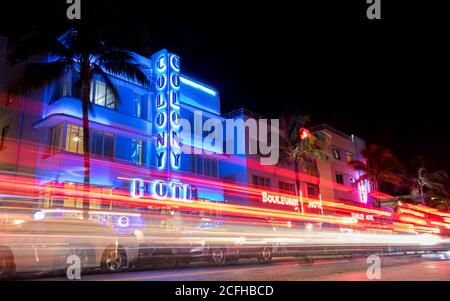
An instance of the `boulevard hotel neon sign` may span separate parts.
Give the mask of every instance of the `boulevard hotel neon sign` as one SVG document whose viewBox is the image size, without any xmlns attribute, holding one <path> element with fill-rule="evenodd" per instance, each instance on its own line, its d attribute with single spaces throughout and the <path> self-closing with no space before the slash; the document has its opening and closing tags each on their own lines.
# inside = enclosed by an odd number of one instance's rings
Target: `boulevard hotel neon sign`
<svg viewBox="0 0 450 301">
<path fill-rule="evenodd" d="M 179 170 L 181 165 L 181 149 L 183 145 L 181 141 L 180 132 L 181 115 L 180 112 L 180 58 L 164 50 L 154 55 L 154 61 L 153 65 L 155 72 L 155 97 L 154 102 L 155 111 L 156 151 L 156 165 L 158 170 Z"/>
</svg>

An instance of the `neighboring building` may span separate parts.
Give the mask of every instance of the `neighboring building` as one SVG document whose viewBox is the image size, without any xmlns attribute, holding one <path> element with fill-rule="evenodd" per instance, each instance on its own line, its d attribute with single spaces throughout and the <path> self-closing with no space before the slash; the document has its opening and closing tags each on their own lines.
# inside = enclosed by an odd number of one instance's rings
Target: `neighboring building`
<svg viewBox="0 0 450 301">
<path fill-rule="evenodd" d="M 365 141 L 357 136 L 346 134 L 326 124 L 322 124 L 309 128 L 313 132 L 320 132 L 325 133 L 331 137 L 331 142 L 328 150 L 332 155 L 331 161 L 321 160 L 317 160 L 317 166 L 320 177 L 320 191 L 323 198 L 333 200 L 366 204 L 371 204 L 370 192 L 375 190 L 372 182 L 366 182 L 359 185 L 355 185 L 355 181 L 359 178 L 360 173 L 352 168 L 348 163 L 352 160 L 356 160 L 365 161 L 361 154 L 365 148 Z"/>
<path fill-rule="evenodd" d="M 262 204 L 262 192 L 269 192 L 275 195 L 287 195 L 296 196 L 296 177 L 298 177 L 302 198 L 315 200 L 319 199 L 354 203 L 359 204 L 370 205 L 374 202 L 370 192 L 375 191 L 372 183 L 363 183 L 359 185 L 354 185 L 355 180 L 359 177 L 359 173 L 347 164 L 351 160 L 363 160 L 362 152 L 365 148 L 365 141 L 353 135 L 348 135 L 327 125 L 323 124 L 309 128 L 312 133 L 324 132 L 331 137 L 330 145 L 327 151 L 332 154 L 332 159 L 328 161 L 323 159 L 311 161 L 309 165 L 314 168 L 307 169 L 298 162 L 289 161 L 281 149 L 279 163 L 273 166 L 269 165 L 265 166 L 258 164 L 262 154 L 250 155 L 241 155 L 231 161 L 222 162 L 220 168 L 222 177 L 232 183 L 236 183 L 240 186 L 244 187 L 241 192 L 226 191 L 225 198 L 232 201 L 238 201 L 244 193 L 250 204 Z M 224 115 L 228 118 L 241 118 L 246 121 L 250 118 L 257 119 L 266 119 L 253 112 L 241 108 Z M 249 135 L 246 131 L 246 151 L 248 154 Z M 274 206 L 278 208 L 295 207 L 294 210 L 301 210 L 295 206 L 289 205 L 287 206 Z M 299 173 L 295 174 L 294 164 L 298 165 Z"/>
<path fill-rule="evenodd" d="M 253 155 L 242 155 L 236 157 L 232 162 L 228 161 L 221 163 L 221 173 L 222 177 L 232 182 L 242 186 L 251 191 L 246 197 L 251 204 L 261 204 L 261 195 L 260 191 L 264 191 L 288 195 L 296 196 L 296 177 L 294 164 L 298 164 L 299 171 L 300 189 L 303 193 L 303 197 L 313 198 L 317 199 L 319 196 L 319 180 L 317 172 L 313 170 L 308 171 L 297 162 L 292 162 L 288 160 L 281 149 L 278 164 L 274 165 L 261 165 L 260 160 L 263 156 L 258 149 L 258 153 Z M 246 121 L 250 119 L 261 120 L 266 118 L 258 114 L 242 108 L 223 115 L 227 118 L 232 119 L 242 119 Z M 234 195 L 231 191 L 226 195 L 226 199 L 237 201 L 244 192 L 240 192 Z M 253 141 L 246 130 L 245 149 L 247 154 L 249 153 L 249 145 Z M 270 134 L 270 130 L 267 137 L 269 140 Z M 256 192 L 251 190 L 256 188 Z"/>
</svg>

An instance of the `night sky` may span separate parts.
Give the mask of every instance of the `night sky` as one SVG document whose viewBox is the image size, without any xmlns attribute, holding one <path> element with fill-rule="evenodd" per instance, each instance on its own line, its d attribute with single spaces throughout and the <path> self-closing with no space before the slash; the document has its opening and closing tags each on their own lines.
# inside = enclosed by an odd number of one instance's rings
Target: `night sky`
<svg viewBox="0 0 450 301">
<path fill-rule="evenodd" d="M 163 47 L 180 55 L 184 72 L 218 88 L 221 94 L 222 113 L 242 106 L 265 116 L 276 118 L 283 112 L 298 112 L 311 115 L 313 123 L 325 122 L 345 132 L 363 137 L 370 143 L 377 143 L 392 148 L 402 161 L 412 166 L 422 156 L 430 169 L 450 169 L 449 114 L 445 104 L 449 99 L 449 59 L 448 22 L 444 19 L 446 11 L 443 7 L 432 7 L 429 1 L 404 1 L 382 0 L 382 20 L 368 20 L 366 16 L 367 0 L 259 1 L 243 5 L 245 1 L 207 1 L 203 2 L 151 1 L 108 1 L 106 7 L 91 0 L 82 0 L 82 22 L 88 20 L 116 27 L 128 37 L 129 48 L 146 55 Z M 0 34 L 8 36 L 13 41 L 31 29 L 39 30 L 53 34 L 61 32 L 72 23 L 65 18 L 66 0 L 18 2 L 12 4 L 0 3 Z"/>
</svg>

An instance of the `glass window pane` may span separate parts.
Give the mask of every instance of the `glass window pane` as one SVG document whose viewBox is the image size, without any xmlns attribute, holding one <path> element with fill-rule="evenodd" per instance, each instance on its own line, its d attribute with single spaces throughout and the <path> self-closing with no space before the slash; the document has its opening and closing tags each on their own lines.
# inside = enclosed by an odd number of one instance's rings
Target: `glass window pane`
<svg viewBox="0 0 450 301">
<path fill-rule="evenodd" d="M 91 141 L 91 151 L 93 154 L 102 155 L 103 141 L 103 136 L 102 132 L 94 131 L 92 131 L 91 136 L 92 134 Z"/>
<path fill-rule="evenodd" d="M 140 118 L 141 116 L 141 111 L 142 99 L 144 97 L 138 94 L 134 94 L 134 116 Z"/>
<path fill-rule="evenodd" d="M 82 127 L 81 130 L 78 126 L 74 125 L 68 125 L 67 129 L 66 138 L 66 146 L 65 150 L 69 152 L 78 153 L 82 153 Z M 80 149 L 79 144 L 81 144 L 81 148 Z"/>
<path fill-rule="evenodd" d="M 142 141 L 138 141 L 134 139 L 132 141 L 132 152 L 131 159 L 132 163 L 139 165 L 143 164 L 142 163 Z"/>
<path fill-rule="evenodd" d="M 83 141 L 84 137 L 83 132 L 83 127 L 78 127 L 79 131 L 77 142 L 78 146 L 78 152 L 79 154 L 83 154 L 83 147 L 84 149 Z"/>
<path fill-rule="evenodd" d="M 96 80 L 96 90 L 95 94 L 94 103 L 103 106 L 105 106 L 106 94 L 106 85 L 104 82 Z"/>
<path fill-rule="evenodd" d="M 114 137 L 113 135 L 108 133 L 104 133 L 104 149 L 103 154 L 105 157 L 112 158 L 114 154 Z"/>
<path fill-rule="evenodd" d="M 211 159 L 204 159 L 204 173 L 206 176 L 210 176 L 211 175 L 210 160 Z"/>
<path fill-rule="evenodd" d="M 217 160 L 214 160 L 213 158 L 212 163 L 212 175 L 213 177 L 217 177 L 218 176 L 217 173 Z"/>
<path fill-rule="evenodd" d="M 191 173 L 195 173 L 195 158 L 192 154 L 190 157 L 190 171 Z"/>
<path fill-rule="evenodd" d="M 196 174 L 200 174 L 199 175 L 203 174 L 203 160 L 202 160 L 203 158 L 199 156 L 195 156 L 196 158 Z"/>
<path fill-rule="evenodd" d="M 107 90 L 106 107 L 113 109 L 115 109 L 116 105 L 116 97 L 112 89 L 108 88 Z"/>
</svg>

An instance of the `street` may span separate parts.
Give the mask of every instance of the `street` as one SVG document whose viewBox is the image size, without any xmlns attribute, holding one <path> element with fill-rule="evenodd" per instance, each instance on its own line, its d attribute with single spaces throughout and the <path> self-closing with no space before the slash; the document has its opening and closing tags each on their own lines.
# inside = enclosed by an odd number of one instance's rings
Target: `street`
<svg viewBox="0 0 450 301">
<path fill-rule="evenodd" d="M 82 276 L 82 280 L 87 281 L 311 281 L 367 281 L 367 268 L 371 265 L 366 262 L 366 258 L 329 260 L 318 260 L 310 264 L 282 258 L 277 260 L 270 264 L 256 264 L 252 262 L 245 263 L 235 266 L 211 267 L 193 267 L 164 270 L 140 271 L 115 274 L 101 274 Z M 403 256 L 401 257 L 382 257 L 381 262 L 381 281 L 443 281 L 450 280 L 450 261 L 441 259 L 437 256 L 420 257 L 416 256 Z M 68 279 L 62 277 L 57 278 L 45 278 L 37 280 L 56 281 L 63 281 Z"/>
</svg>

